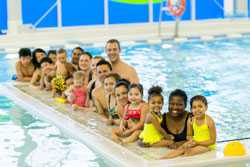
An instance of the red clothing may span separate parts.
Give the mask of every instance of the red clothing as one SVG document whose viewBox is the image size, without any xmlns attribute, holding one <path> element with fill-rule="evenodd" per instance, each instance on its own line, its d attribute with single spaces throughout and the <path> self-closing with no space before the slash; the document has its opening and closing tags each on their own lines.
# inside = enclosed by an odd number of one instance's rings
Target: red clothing
<svg viewBox="0 0 250 167">
<path fill-rule="evenodd" d="M 87 91 L 81 87 L 75 87 L 73 90 L 73 94 L 75 98 L 74 99 L 72 102 L 72 104 L 75 104 L 82 107 L 86 107 L 85 103 L 86 104 L 87 95 Z"/>
<path fill-rule="evenodd" d="M 141 105 L 139 105 L 139 108 L 135 109 L 133 109 L 129 108 L 129 105 L 131 104 L 129 104 L 125 106 L 125 110 L 126 114 L 124 118 L 124 120 L 135 119 L 140 119 L 141 115 Z"/>
</svg>

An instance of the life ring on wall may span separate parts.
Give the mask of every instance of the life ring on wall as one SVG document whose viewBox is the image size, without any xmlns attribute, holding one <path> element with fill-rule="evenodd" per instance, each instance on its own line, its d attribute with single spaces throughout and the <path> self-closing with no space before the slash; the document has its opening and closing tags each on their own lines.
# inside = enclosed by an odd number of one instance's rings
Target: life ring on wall
<svg viewBox="0 0 250 167">
<path fill-rule="evenodd" d="M 168 11 L 173 15 L 177 17 L 182 16 L 183 12 L 184 13 L 186 6 L 186 0 L 177 0 L 178 1 L 180 1 L 178 5 L 178 8 L 174 1 L 176 1 L 176 0 L 168 0 Z"/>
</svg>

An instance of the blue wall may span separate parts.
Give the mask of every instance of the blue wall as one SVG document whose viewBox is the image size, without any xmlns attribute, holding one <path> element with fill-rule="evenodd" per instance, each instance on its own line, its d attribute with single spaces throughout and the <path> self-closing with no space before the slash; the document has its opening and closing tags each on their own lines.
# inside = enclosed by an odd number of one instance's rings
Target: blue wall
<svg viewBox="0 0 250 167">
<path fill-rule="evenodd" d="M 149 9 L 148 4 L 130 4 L 122 3 L 111 1 L 109 1 L 109 22 L 110 24 L 123 23 L 133 23 L 148 22 L 149 18 L 148 13 L 149 13 Z"/>
<path fill-rule="evenodd" d="M 0 35 L 2 30 L 6 30 L 7 28 L 7 0 L 0 0 Z"/>
<path fill-rule="evenodd" d="M 220 18 L 224 18 L 224 10 L 223 12 L 224 4 L 224 0 L 215 0 L 220 4 L 216 4 L 214 0 L 196 0 L 196 19 L 200 20 L 201 19 L 209 19 Z"/>
<path fill-rule="evenodd" d="M 250 0 L 248 0 L 248 17 L 250 17 Z"/>
<path fill-rule="evenodd" d="M 55 0 L 22 0 L 22 11 L 23 23 L 26 24 L 35 24 L 38 19 L 57 1 Z M 55 7 L 37 27 L 53 27 L 57 26 L 57 10 Z"/>
<path fill-rule="evenodd" d="M 104 1 L 102 0 L 62 0 L 62 18 L 63 26 L 68 26 L 87 25 L 93 25 L 104 24 Z"/>
<path fill-rule="evenodd" d="M 104 24 L 104 0 L 62 0 L 62 20 L 63 26 L 95 25 L 100 25 Z M 109 0 L 109 24 L 132 23 L 144 23 L 149 21 L 148 11 L 149 12 L 148 4 L 131 4 L 115 2 L 114 0 Z M 22 12 L 23 20 L 24 24 L 34 24 L 49 8 L 52 5 L 57 1 L 55 0 L 22 0 Z M 215 0 L 196 0 L 196 19 L 210 19 L 223 18 L 224 14 L 223 10 L 215 3 Z M 39 27 L 53 27 L 57 26 L 57 10 L 55 7 L 50 14 L 37 26 Z M 6 0 L 0 0 L 0 30 L 7 29 L 7 10 Z M 191 20 L 191 8 L 190 1 L 192 0 L 187 0 L 187 4 L 185 12 L 181 19 L 186 20 Z M 160 4 L 156 2 L 153 6 L 154 13 L 153 14 L 153 19 L 156 23 L 159 19 L 159 12 Z M 170 15 L 164 13 L 163 20 L 169 21 L 175 19 Z M 223 3 L 224 0 L 216 0 L 220 5 L 223 9 L 224 4 Z M 250 4 L 250 0 L 248 0 L 248 7 L 250 11 Z M 250 12 L 249 11 L 249 18 L 250 16 Z"/>
</svg>

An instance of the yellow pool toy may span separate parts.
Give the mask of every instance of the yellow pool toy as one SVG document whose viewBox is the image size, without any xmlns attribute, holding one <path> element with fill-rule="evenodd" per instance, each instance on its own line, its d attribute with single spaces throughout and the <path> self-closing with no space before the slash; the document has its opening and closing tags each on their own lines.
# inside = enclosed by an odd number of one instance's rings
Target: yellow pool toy
<svg viewBox="0 0 250 167">
<path fill-rule="evenodd" d="M 55 101 L 59 103 L 66 103 L 66 99 L 64 98 L 58 97 L 54 99 L 56 100 Z"/>
<path fill-rule="evenodd" d="M 238 141 L 234 141 L 227 143 L 225 147 L 224 148 L 224 156 L 242 156 L 246 155 L 246 150 L 243 144 Z"/>
</svg>

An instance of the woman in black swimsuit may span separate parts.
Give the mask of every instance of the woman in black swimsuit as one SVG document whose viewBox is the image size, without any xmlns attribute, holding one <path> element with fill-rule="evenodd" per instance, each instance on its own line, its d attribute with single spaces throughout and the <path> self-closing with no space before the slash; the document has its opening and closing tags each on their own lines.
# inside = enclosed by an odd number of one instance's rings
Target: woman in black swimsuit
<svg viewBox="0 0 250 167">
<path fill-rule="evenodd" d="M 169 147 L 172 148 L 176 148 L 183 144 L 186 140 L 187 132 L 187 121 L 190 115 L 190 113 L 186 111 L 185 110 L 187 103 L 187 97 L 186 93 L 183 90 L 177 89 L 170 93 L 169 99 L 168 112 L 164 114 L 163 115 L 163 120 L 161 124 L 161 127 L 169 134 L 173 136 L 174 143 Z"/>
</svg>

